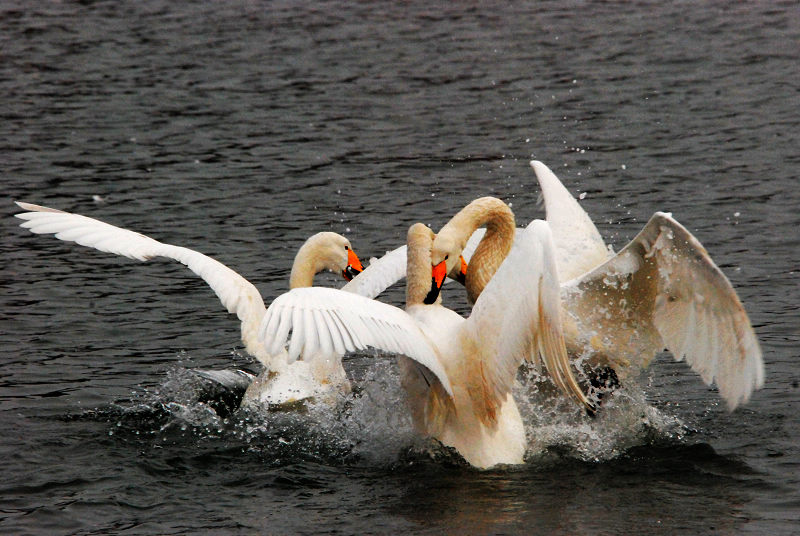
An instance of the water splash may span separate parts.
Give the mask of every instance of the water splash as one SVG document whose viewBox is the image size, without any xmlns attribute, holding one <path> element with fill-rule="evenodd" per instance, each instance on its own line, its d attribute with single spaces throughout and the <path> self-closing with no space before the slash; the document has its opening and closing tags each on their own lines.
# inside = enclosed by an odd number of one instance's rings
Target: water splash
<svg viewBox="0 0 800 536">
<path fill-rule="evenodd" d="M 529 461 L 545 458 L 554 451 L 565 457 L 591 462 L 601 462 L 613 459 L 623 454 L 632 447 L 663 441 L 680 441 L 686 435 L 686 428 L 678 418 L 662 413 L 648 403 L 644 392 L 635 380 L 627 380 L 610 394 L 604 397 L 596 416 L 591 417 L 569 400 L 558 394 L 549 379 L 541 375 L 533 369 L 521 369 L 519 381 L 514 393 L 525 425 L 528 438 L 526 457 Z"/>
<path fill-rule="evenodd" d="M 236 400 L 236 393 L 227 392 L 204 375 L 190 369 L 176 368 L 168 372 L 165 381 L 155 388 L 89 416 L 112 423 L 109 433 L 125 440 L 147 441 L 154 445 L 200 445 L 210 442 L 222 442 L 225 446 L 258 456 L 268 466 L 279 466 L 303 461 L 334 465 L 351 464 L 373 466 L 411 465 L 423 460 L 460 465 L 460 456 L 436 441 L 420 437 L 415 431 L 398 371 L 392 359 L 362 358 L 362 372 L 351 393 L 338 395 L 336 401 L 306 401 L 292 406 L 231 408 L 231 400 Z M 528 437 L 527 462 L 536 465 L 554 456 L 588 462 L 601 462 L 616 458 L 631 448 L 664 440 L 681 441 L 687 429 L 677 418 L 662 413 L 647 403 L 642 389 L 631 380 L 604 400 L 596 418 L 589 417 L 572 402 L 557 395 L 549 379 L 532 369 L 522 369 L 514 394 L 519 406 Z"/>
</svg>

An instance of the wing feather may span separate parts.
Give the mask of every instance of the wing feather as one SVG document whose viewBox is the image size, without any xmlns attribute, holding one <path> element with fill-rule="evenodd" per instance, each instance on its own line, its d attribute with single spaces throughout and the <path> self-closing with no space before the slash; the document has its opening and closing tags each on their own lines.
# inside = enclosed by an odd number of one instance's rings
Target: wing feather
<svg viewBox="0 0 800 536">
<path fill-rule="evenodd" d="M 250 354 L 267 363 L 267 354 L 258 339 L 258 326 L 266 310 L 262 297 L 256 288 L 239 274 L 212 258 L 193 250 L 160 242 L 144 235 L 84 216 L 27 203 L 16 202 L 26 212 L 15 215 L 26 221 L 20 225 L 36 234 L 55 234 L 56 238 L 136 260 L 145 261 L 155 257 L 164 257 L 179 261 L 206 281 L 230 313 L 235 313 L 242 322 L 242 340 Z"/>
<path fill-rule="evenodd" d="M 326 356 L 334 354 L 334 348 L 333 337 L 339 330 L 333 331 L 332 332 L 330 323 L 325 319 L 321 312 L 315 309 L 313 312 L 314 320 L 315 325 L 324 325 L 325 329 L 318 330 L 318 335 L 321 353 Z"/>
<path fill-rule="evenodd" d="M 531 161 L 530 165 L 535 171 L 543 196 L 546 212 L 546 218 L 552 232 L 560 281 L 566 281 L 583 274 L 607 260 L 610 255 L 609 251 L 596 227 L 586 212 L 547 166 L 538 161 Z"/>
<path fill-rule="evenodd" d="M 335 317 L 331 315 L 323 315 L 320 313 L 314 313 L 318 315 L 317 322 L 326 322 L 329 333 L 332 347 L 330 351 L 338 355 L 343 355 L 347 352 L 345 340 L 342 334 L 341 330 Z"/>
<path fill-rule="evenodd" d="M 684 359 L 706 384 L 716 383 L 730 410 L 749 400 L 752 391 L 763 386 L 763 358 L 757 339 L 746 312 L 731 284 L 696 238 L 668 214 L 657 212 L 641 232 L 617 255 L 592 271 L 562 285 L 562 296 L 567 317 L 578 326 L 578 332 L 596 332 L 597 336 L 583 344 L 616 365 L 645 368 L 657 352 L 667 348 L 677 360 Z"/>
<path fill-rule="evenodd" d="M 289 352 L 291 361 L 310 349 L 308 345 L 317 340 L 322 331 L 328 337 L 332 320 L 349 335 L 348 340 L 353 346 L 350 350 L 362 350 L 370 347 L 389 352 L 404 355 L 416 361 L 431 371 L 452 397 L 452 388 L 434 346 L 430 343 L 413 319 L 403 310 L 359 295 L 328 288 L 297 288 L 277 297 L 268 309 L 262 322 L 261 338 L 270 353 L 278 353 L 290 337 Z M 308 317 L 304 312 L 312 308 L 316 313 Z M 279 321 L 274 320 L 275 316 L 281 317 Z"/>
<path fill-rule="evenodd" d="M 347 347 L 348 351 L 354 351 L 359 348 L 364 348 L 367 346 L 358 336 L 357 330 L 349 328 L 347 322 L 338 311 L 331 311 L 332 316 L 335 318 L 339 326 L 348 333 L 351 345 Z"/>
<path fill-rule="evenodd" d="M 292 335 L 288 349 L 289 363 L 295 362 L 303 350 L 306 345 L 317 336 L 314 330 L 310 335 L 305 332 L 306 326 L 305 321 L 304 309 L 301 304 L 301 307 L 291 310 L 291 317 Z"/>
<path fill-rule="evenodd" d="M 481 365 L 473 375 L 484 382 L 484 387 L 472 390 L 474 403 L 478 414 L 483 415 L 480 406 L 487 400 L 489 409 L 487 417 L 491 418 L 491 409 L 494 404 L 505 399 L 515 380 L 517 370 L 523 359 L 542 360 L 558 386 L 581 403 L 589 407 L 589 403 L 572 374 L 565 347 L 560 318 L 560 301 L 557 271 L 549 227 L 545 222 L 536 219 L 523 231 L 517 233 L 518 237 L 514 247 L 475 303 L 471 316 L 464 324 L 476 342 L 475 354 Z"/>
</svg>

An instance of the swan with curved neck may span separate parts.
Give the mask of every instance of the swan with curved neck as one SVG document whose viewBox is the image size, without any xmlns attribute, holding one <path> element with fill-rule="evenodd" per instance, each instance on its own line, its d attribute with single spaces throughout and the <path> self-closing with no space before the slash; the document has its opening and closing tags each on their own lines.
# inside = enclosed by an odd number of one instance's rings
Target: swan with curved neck
<svg viewBox="0 0 800 536">
<path fill-rule="evenodd" d="M 432 231 L 420 223 L 412 226 L 408 232 L 406 310 L 341 291 L 319 288 L 295 289 L 275 299 L 262 322 L 261 335 L 271 353 L 279 352 L 289 338 L 288 359 L 315 352 L 323 345 L 339 348 L 342 352 L 371 347 L 407 356 L 400 359 L 402 384 L 407 391 L 415 425 L 420 432 L 456 449 L 469 463 L 479 468 L 522 463 L 526 445 L 524 427 L 511 391 L 519 364 L 523 359 L 542 360 L 553 375 L 562 379 L 561 385 L 577 384 L 571 374 L 560 326 L 557 277 L 549 230 L 546 222 L 534 222 L 520 234 L 521 246 L 511 253 L 487 286 L 467 319 L 441 305 L 439 293 L 445 272 L 445 262 L 431 265 Z M 531 278 L 515 278 L 510 275 L 520 266 L 526 267 Z M 571 393 L 584 404 L 590 404 L 578 389 Z"/>
<path fill-rule="evenodd" d="M 241 337 L 247 352 L 263 363 L 268 372 L 248 389 L 246 400 L 266 397 L 281 401 L 287 397 L 302 397 L 302 393 L 339 386 L 349 389 L 340 361 L 329 357 L 303 363 L 290 370 L 280 356 L 270 356 L 257 336 L 258 327 L 266 311 L 263 299 L 255 286 L 233 270 L 212 258 L 193 250 L 160 242 L 144 235 L 84 216 L 27 203 L 17 202 L 26 212 L 15 215 L 25 221 L 21 226 L 36 234 L 55 234 L 56 238 L 137 260 L 146 261 L 155 257 L 163 257 L 179 261 L 206 281 L 230 313 L 236 313 L 241 321 Z M 348 280 L 364 270 L 349 241 L 341 235 L 330 232 L 321 232 L 310 237 L 299 250 L 294 260 L 290 280 L 290 289 L 311 286 L 315 275 L 324 270 L 340 273 Z M 269 384 L 263 379 L 276 373 L 283 376 L 279 382 L 274 376 Z"/>
<path fill-rule="evenodd" d="M 746 312 L 731 284 L 696 238 L 669 214 L 657 212 L 638 235 L 615 256 L 607 247 L 590 218 L 552 172 L 541 162 L 531 161 L 532 166 L 542 189 L 548 221 L 552 230 L 561 285 L 562 319 L 568 352 L 595 367 L 611 367 L 621 379 L 648 366 L 656 353 L 666 348 L 679 360 L 685 359 L 707 385 L 716 383 L 730 410 L 748 401 L 753 391 L 763 386 L 764 368 L 760 347 Z M 470 212 L 458 221 L 461 228 L 438 233 L 433 255 L 440 259 L 460 254 L 480 218 Z M 466 284 L 469 300 L 475 301 L 483 290 L 487 274 L 492 274 L 497 261 L 478 254 L 486 240 L 494 240 L 489 227 L 469 261 Z M 474 270 L 481 277 L 469 277 Z M 525 277 L 522 271 L 512 277 Z"/>
</svg>

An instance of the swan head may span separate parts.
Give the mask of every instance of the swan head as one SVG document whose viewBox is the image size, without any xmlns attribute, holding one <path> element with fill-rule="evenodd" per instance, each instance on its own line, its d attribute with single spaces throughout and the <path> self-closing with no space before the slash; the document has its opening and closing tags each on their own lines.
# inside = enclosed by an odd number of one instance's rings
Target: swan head
<svg viewBox="0 0 800 536">
<path fill-rule="evenodd" d="M 468 267 L 467 263 L 461 254 L 465 246 L 458 240 L 451 236 L 445 231 L 436 235 L 431 250 L 431 264 L 435 267 L 444 261 L 446 270 L 445 273 L 451 278 L 457 281 L 463 285 L 466 284 L 466 275 Z"/>
<path fill-rule="evenodd" d="M 363 271 L 363 267 L 352 247 L 349 240 L 343 236 L 332 232 L 320 232 L 309 238 L 300 249 L 296 257 L 292 272 L 292 288 L 299 286 L 311 286 L 313 275 L 324 270 L 328 270 L 335 273 L 339 273 L 348 281 Z"/>
<path fill-rule="evenodd" d="M 354 277 L 363 271 L 363 267 L 358 257 L 354 251 L 348 239 L 343 236 L 336 233 L 328 232 L 318 233 L 322 236 L 323 240 L 318 251 L 319 258 L 318 263 L 319 271 L 326 269 L 336 273 L 340 273 L 348 281 L 352 280 Z"/>
<path fill-rule="evenodd" d="M 347 254 L 347 263 L 345 267 L 342 271 L 342 275 L 347 281 L 351 281 L 352 279 L 363 271 L 363 267 L 359 259 L 349 244 L 346 246 Z"/>
<path fill-rule="evenodd" d="M 464 246 L 448 234 L 444 234 L 441 232 L 435 236 L 431 250 L 431 265 L 436 266 L 445 261 L 446 267 L 446 273 L 460 270 L 461 264 L 459 261 L 461 252 Z"/>
</svg>

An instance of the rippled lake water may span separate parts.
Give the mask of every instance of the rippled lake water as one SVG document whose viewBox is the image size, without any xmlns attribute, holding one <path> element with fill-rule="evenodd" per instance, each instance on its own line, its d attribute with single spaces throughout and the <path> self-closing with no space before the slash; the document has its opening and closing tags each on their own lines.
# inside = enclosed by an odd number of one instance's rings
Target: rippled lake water
<svg viewBox="0 0 800 536">
<path fill-rule="evenodd" d="M 799 250 L 800 13 L 795 2 L 727 3 L 538 3 L 165 2 L 0 2 L 0 169 L 4 193 L 0 329 L 0 532 L 8 534 L 466 534 L 794 534 L 800 521 Z M 715 392 L 666 354 L 595 421 L 547 406 L 525 387 L 517 390 L 531 444 L 524 467 L 476 472 L 414 435 L 392 358 L 359 354 L 346 358 L 358 392 L 335 409 L 221 416 L 209 407 L 196 369 L 258 368 L 241 352 L 237 320 L 226 313 L 204 283 L 179 264 L 156 260 L 142 265 L 18 229 L 16 199 L 81 213 L 212 255 L 254 282 L 268 301 L 285 290 L 293 254 L 306 236 L 323 229 L 345 233 L 365 260 L 401 244 L 409 225 L 419 220 L 437 228 L 475 196 L 496 195 L 510 203 L 520 222 L 543 216 L 529 159 L 545 161 L 580 200 L 609 243 L 622 247 L 656 210 L 669 211 L 699 238 L 739 291 L 764 349 L 767 383 L 746 406 L 729 415 Z M 463 312 L 465 299 L 453 290 L 446 298 Z M 400 305 L 404 290 L 397 286 L 384 298 Z M 338 287 L 340 280 L 326 275 L 319 283 Z"/>
</svg>

